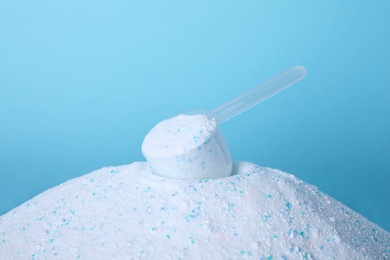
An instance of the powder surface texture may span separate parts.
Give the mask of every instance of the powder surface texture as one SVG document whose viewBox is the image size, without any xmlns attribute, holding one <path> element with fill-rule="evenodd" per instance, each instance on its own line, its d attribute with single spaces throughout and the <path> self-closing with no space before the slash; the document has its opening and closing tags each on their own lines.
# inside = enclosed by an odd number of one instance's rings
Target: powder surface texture
<svg viewBox="0 0 390 260">
<path fill-rule="evenodd" d="M 202 114 L 188 115 L 182 114 L 177 116 L 160 122 L 146 136 L 142 145 L 142 151 L 148 158 L 161 159 L 169 158 L 184 154 L 204 144 L 216 130 L 217 124 L 214 118 L 208 117 Z"/>
<path fill-rule="evenodd" d="M 39 195 L 6 214 L 0 217 L 0 259 L 200 259 L 386 259 L 390 257 L 390 234 L 344 205 L 290 174 L 244 162 L 234 163 L 233 176 L 211 180 L 174 180 L 157 176 L 151 173 L 149 163 L 137 162 L 126 166 L 104 168 L 64 183 Z"/>
</svg>

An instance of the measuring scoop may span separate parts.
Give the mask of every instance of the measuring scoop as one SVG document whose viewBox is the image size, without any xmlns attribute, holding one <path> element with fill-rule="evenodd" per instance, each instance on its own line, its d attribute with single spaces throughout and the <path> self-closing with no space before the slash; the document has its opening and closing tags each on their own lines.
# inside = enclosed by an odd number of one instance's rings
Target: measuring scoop
<svg viewBox="0 0 390 260">
<path fill-rule="evenodd" d="M 228 120 L 292 85 L 302 79 L 306 74 L 306 69 L 302 66 L 295 66 L 264 82 L 256 87 L 217 107 L 209 111 L 196 112 L 187 114 L 181 114 L 177 116 L 163 121 L 158 124 L 148 133 L 143 142 L 142 147 L 142 152 L 149 163 L 153 173 L 157 175 L 169 178 L 194 180 L 201 179 L 215 179 L 230 176 L 232 171 L 232 158 L 227 144 L 219 127 L 220 124 Z"/>
</svg>

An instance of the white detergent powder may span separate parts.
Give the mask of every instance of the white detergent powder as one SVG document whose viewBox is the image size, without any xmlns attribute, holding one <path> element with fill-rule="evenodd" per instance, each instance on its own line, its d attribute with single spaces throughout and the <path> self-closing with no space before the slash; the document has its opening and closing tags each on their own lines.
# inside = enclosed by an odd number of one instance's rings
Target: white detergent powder
<svg viewBox="0 0 390 260">
<path fill-rule="evenodd" d="M 196 114 L 192 115 L 182 114 L 177 116 L 163 121 L 158 124 L 147 134 L 142 145 L 142 152 L 150 164 L 154 173 L 164 177 L 179 179 L 197 179 L 225 177 L 231 175 L 232 165 L 232 159 L 227 145 L 214 118 L 203 114 Z"/>
<path fill-rule="evenodd" d="M 67 182 L 41 194 L 8 213 L 0 217 L 0 259 L 193 259 L 386 259 L 390 257 L 390 234 L 344 205 L 290 174 L 244 162 L 235 163 L 232 176 L 220 179 L 202 180 L 177 180 L 160 177 L 152 173 L 147 162 L 138 162 L 130 165 L 105 168 Z"/>
<path fill-rule="evenodd" d="M 207 141 L 216 131 L 217 124 L 215 120 L 202 114 L 197 114 L 191 115 L 181 114 L 177 116 L 160 122 L 146 136 L 142 145 L 142 150 L 149 158 L 160 159 L 164 159 L 182 155 L 200 146 Z"/>
</svg>

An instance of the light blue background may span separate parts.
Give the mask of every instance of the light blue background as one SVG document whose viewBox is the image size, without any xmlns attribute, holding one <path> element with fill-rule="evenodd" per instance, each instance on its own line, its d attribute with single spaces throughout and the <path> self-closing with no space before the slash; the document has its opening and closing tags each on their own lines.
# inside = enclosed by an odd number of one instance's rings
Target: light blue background
<svg viewBox="0 0 390 260">
<path fill-rule="evenodd" d="M 31 1 L 1 0 L 0 8 L 0 216 L 43 191 L 65 181 L 105 166 L 127 164 L 144 159 L 140 150 L 143 137 L 158 122 L 181 112 L 196 109 L 211 109 L 294 65 L 305 65 L 309 73 L 304 80 L 245 113 L 223 124 L 222 128 L 235 160 L 243 160 L 283 170 L 319 187 L 323 191 L 390 231 L 390 88 L 389 84 L 390 66 L 390 1 L 141 1 Z"/>
</svg>

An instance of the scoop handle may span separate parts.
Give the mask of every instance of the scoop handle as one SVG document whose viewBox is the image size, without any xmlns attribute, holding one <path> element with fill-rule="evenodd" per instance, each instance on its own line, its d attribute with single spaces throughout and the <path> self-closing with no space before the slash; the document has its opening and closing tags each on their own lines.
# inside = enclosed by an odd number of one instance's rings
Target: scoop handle
<svg viewBox="0 0 390 260">
<path fill-rule="evenodd" d="M 274 77 L 269 80 L 262 83 L 256 87 L 217 107 L 210 111 L 217 121 L 219 123 L 225 122 L 233 117 L 254 106 L 277 93 L 283 90 L 302 79 L 306 74 L 306 68 L 302 66 L 295 66 L 285 71 Z"/>
</svg>

